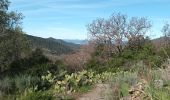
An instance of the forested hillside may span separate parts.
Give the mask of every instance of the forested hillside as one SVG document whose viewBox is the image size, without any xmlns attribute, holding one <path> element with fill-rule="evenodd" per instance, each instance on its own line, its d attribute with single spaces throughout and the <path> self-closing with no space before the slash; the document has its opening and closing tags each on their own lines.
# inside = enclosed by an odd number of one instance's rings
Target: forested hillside
<svg viewBox="0 0 170 100">
<path fill-rule="evenodd" d="M 66 42 L 62 40 L 58 39 L 50 38 L 45 38 L 37 37 L 29 35 L 25 35 L 28 40 L 29 40 L 30 44 L 31 47 L 34 48 L 40 48 L 48 50 L 50 53 L 57 54 L 57 55 L 64 54 L 72 53 L 77 50 L 80 46 L 81 45 Z"/>
</svg>

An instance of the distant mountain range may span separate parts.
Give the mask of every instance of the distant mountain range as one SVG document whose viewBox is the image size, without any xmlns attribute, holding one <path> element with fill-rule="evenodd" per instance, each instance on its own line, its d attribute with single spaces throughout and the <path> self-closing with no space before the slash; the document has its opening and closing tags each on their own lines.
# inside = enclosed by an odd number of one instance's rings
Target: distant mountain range
<svg viewBox="0 0 170 100">
<path fill-rule="evenodd" d="M 70 43 L 79 44 L 87 44 L 89 42 L 86 40 L 74 39 L 62 39 L 65 41 Z"/>
<path fill-rule="evenodd" d="M 62 39 L 48 38 L 44 38 L 28 35 L 26 35 L 27 38 L 30 42 L 32 48 L 41 48 L 47 52 L 50 53 L 58 55 L 62 54 L 66 54 L 71 53 L 77 50 L 79 50 L 77 49 L 81 46 L 78 44 L 71 43 L 61 40 Z"/>
</svg>

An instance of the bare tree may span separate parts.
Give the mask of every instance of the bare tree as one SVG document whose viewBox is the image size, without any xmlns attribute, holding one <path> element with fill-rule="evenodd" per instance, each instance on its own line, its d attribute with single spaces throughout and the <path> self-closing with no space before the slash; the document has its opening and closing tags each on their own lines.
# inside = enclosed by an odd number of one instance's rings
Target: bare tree
<svg viewBox="0 0 170 100">
<path fill-rule="evenodd" d="M 108 21 L 109 25 L 108 29 L 110 38 L 112 44 L 114 44 L 114 45 L 117 49 L 117 50 L 119 53 L 122 52 L 123 48 L 123 44 L 124 34 L 126 30 L 127 23 L 127 19 L 126 15 L 122 15 L 119 13 L 117 14 L 113 14 Z"/>
<path fill-rule="evenodd" d="M 142 16 L 142 18 L 132 17 L 127 27 L 127 30 L 125 36 L 127 37 L 129 45 L 128 43 L 128 47 L 129 46 L 132 48 L 136 49 L 140 48 L 141 44 L 141 43 L 144 39 L 144 36 L 151 27 L 150 21 L 147 20 L 147 18 L 143 18 Z"/>
<path fill-rule="evenodd" d="M 112 50 L 111 51 L 112 47 L 114 47 L 116 48 L 116 52 L 120 53 L 123 51 L 124 43 L 123 41 L 127 41 L 125 40 L 131 41 L 132 45 L 137 45 L 138 47 L 140 41 L 151 26 L 150 22 L 145 18 L 142 18 L 132 17 L 131 20 L 128 20 L 127 16 L 119 13 L 114 14 L 113 13 L 109 19 L 105 19 L 103 18 L 95 20 L 90 24 L 88 25 L 88 29 L 90 36 L 91 34 L 92 39 L 97 40 L 97 43 L 108 45 L 106 47 L 110 50 L 108 50 L 111 54 Z M 137 41 L 137 44 L 133 44 L 134 43 L 136 43 Z"/>
<path fill-rule="evenodd" d="M 121 15 L 119 12 L 118 14 L 114 14 L 108 19 L 107 20 L 102 18 L 103 19 L 98 19 L 93 21 L 92 23 L 88 25 L 88 30 L 90 34 L 91 34 L 93 39 L 96 39 L 98 43 L 102 43 L 107 45 L 107 47 L 111 53 L 110 47 L 111 49 L 113 45 L 117 48 L 117 52 L 119 52 L 119 54 L 122 50 L 122 45 L 123 41 L 122 41 L 124 37 L 124 34 L 126 26 L 126 19 L 127 21 L 126 15 Z"/>
<path fill-rule="evenodd" d="M 88 26 L 88 30 L 91 36 L 91 40 L 92 39 L 96 40 L 97 43 L 105 43 L 106 39 L 107 36 L 105 36 L 109 34 L 106 33 L 105 24 L 106 26 L 106 22 L 104 18 L 100 18 L 100 19 L 95 20 L 90 24 Z"/>
</svg>

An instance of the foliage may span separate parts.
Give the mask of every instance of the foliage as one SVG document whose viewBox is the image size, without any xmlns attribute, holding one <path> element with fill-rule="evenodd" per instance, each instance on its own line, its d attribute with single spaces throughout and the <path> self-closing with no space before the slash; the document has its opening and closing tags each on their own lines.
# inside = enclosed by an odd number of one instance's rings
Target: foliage
<svg viewBox="0 0 170 100">
<path fill-rule="evenodd" d="M 170 57 L 170 47 L 163 47 L 156 53 L 164 60 L 165 60 Z"/>
<path fill-rule="evenodd" d="M 70 75 L 65 75 L 65 78 L 62 80 L 58 80 L 55 85 L 54 88 L 55 88 L 55 92 L 62 93 L 69 93 L 79 91 L 79 89 L 80 89 L 87 86 L 94 85 L 92 84 L 103 82 L 108 80 L 116 74 L 109 72 L 105 72 L 100 74 L 96 74 L 92 71 L 88 71 L 84 70 L 82 71 L 77 73 L 73 73 Z"/>
<path fill-rule="evenodd" d="M 106 71 L 108 67 L 105 66 L 105 62 L 104 61 L 101 57 L 97 56 L 98 57 L 92 57 L 88 62 L 86 65 L 87 69 L 90 69 L 94 70 L 99 73 Z"/>
<path fill-rule="evenodd" d="M 104 97 L 107 98 L 111 98 L 112 100 L 123 99 L 124 99 L 130 95 L 129 92 L 129 90 L 134 89 L 138 90 L 141 87 L 137 87 L 137 84 L 140 84 L 143 80 L 144 84 L 141 86 L 145 88 L 138 93 L 141 93 L 137 95 L 136 93 L 137 98 L 141 96 L 142 100 L 144 99 L 144 100 L 149 98 L 149 100 L 169 100 L 170 97 L 169 96 L 170 91 L 169 87 L 170 85 L 170 81 L 161 79 L 161 74 L 159 74 L 160 70 L 151 69 L 151 70 L 145 68 L 141 68 L 144 70 L 141 70 L 140 68 L 135 71 L 134 72 L 126 71 L 127 72 L 123 71 L 117 72 L 115 76 L 111 78 L 111 80 L 107 82 L 110 84 L 110 90 L 106 90 L 110 92 L 111 93 L 104 94 Z M 163 84 L 161 86 L 157 86 L 157 84 L 155 84 L 155 80 L 161 80 L 163 81 Z M 138 74 L 142 71 L 144 71 L 144 73 L 139 75 Z M 147 67 L 149 66 L 144 66 Z M 138 70 L 138 72 L 136 71 Z M 143 96 L 142 94 L 143 92 Z M 151 76 L 148 76 L 149 75 Z M 146 77 L 143 77 L 144 76 Z"/>
<path fill-rule="evenodd" d="M 16 99 L 23 100 L 55 100 L 55 98 L 52 94 L 52 93 L 49 92 L 51 91 L 38 91 L 36 92 L 32 90 L 29 89 L 25 91 L 25 94 L 23 94 Z"/>
<path fill-rule="evenodd" d="M 12 78 L 10 77 L 5 77 L 5 78 L 0 80 L 0 91 L 4 94 L 11 94 L 20 93 L 24 92 L 27 88 L 35 87 L 37 86 L 39 82 L 41 82 L 40 78 L 39 78 L 35 76 L 34 77 L 26 75 L 20 75 L 22 76 L 17 76 Z"/>
<path fill-rule="evenodd" d="M 48 71 L 46 70 L 52 70 L 52 68 L 55 72 L 57 70 L 57 66 L 56 68 L 55 64 L 50 63 L 50 61 L 47 57 L 42 54 L 41 50 L 37 49 L 36 50 L 29 54 L 29 56 L 24 58 L 20 59 L 17 60 L 17 59 L 11 63 L 8 70 L 4 71 L 1 75 L 2 75 L 1 77 L 8 75 L 9 76 L 13 76 L 18 75 L 22 73 L 27 73 L 31 75 L 42 75 Z"/>
<path fill-rule="evenodd" d="M 91 85 L 93 81 L 92 80 L 94 73 L 90 72 L 92 73 L 85 71 L 81 71 L 83 72 L 73 73 L 70 75 L 65 75 L 65 78 L 64 79 L 60 81 L 60 80 L 56 82 L 55 88 L 57 92 L 73 92 L 78 91 L 76 90 L 82 86 L 87 85 Z"/>
<path fill-rule="evenodd" d="M 23 56 L 21 55 L 26 55 L 26 53 L 28 53 L 29 48 L 28 43 L 26 39 L 23 35 L 22 31 L 18 29 L 14 29 L 16 30 L 11 31 L 5 36 L 4 36 L 2 40 L 4 40 L 0 42 L 0 49 L 1 47 L 0 54 L 0 62 L 2 67 L 4 66 L 5 66 L 7 67 L 3 68 L 2 69 L 2 71 L 10 69 L 9 68 L 10 64 L 14 61 L 21 59 Z"/>
<path fill-rule="evenodd" d="M 7 77 L 5 78 L 4 79 L 0 81 L 0 90 L 1 92 L 6 94 L 11 93 L 14 89 L 15 91 L 14 86 L 15 85 L 14 82 L 15 84 L 14 80 L 13 80 L 10 78 Z"/>
<path fill-rule="evenodd" d="M 20 27 L 21 22 L 19 21 L 23 19 L 23 17 L 21 13 L 17 13 L 12 11 L 10 13 L 8 10 L 9 4 L 10 4 L 8 0 L 1 0 L 0 3 L 1 6 L 0 7 L 0 40 L 0 72 L 2 72 L 9 69 L 9 65 L 14 61 L 22 58 L 22 55 L 25 54 L 29 47 L 28 48 L 28 43 L 24 36 L 23 37 L 23 32 L 21 28 Z"/>
<path fill-rule="evenodd" d="M 52 38 L 44 39 L 42 38 L 25 35 L 20 26 L 22 18 L 23 18 L 22 14 L 8 11 L 9 4 L 9 0 L 1 0 L 0 3 L 0 75 L 0 99 L 4 99 L 39 100 L 53 100 L 55 96 L 58 99 L 71 99 L 69 95 L 75 92 L 87 92 L 94 84 L 101 83 L 109 83 L 113 86 L 114 96 L 117 98 L 130 95 L 127 93 L 131 86 L 136 85 L 140 80 L 145 80 L 149 83 L 143 92 L 145 92 L 155 99 L 161 100 L 159 99 L 168 100 L 169 99 L 168 95 L 169 91 L 169 84 L 166 79 L 167 84 L 161 88 L 154 87 L 154 80 L 159 77 L 153 76 L 151 70 L 153 68 L 159 67 L 166 58 L 169 58 L 170 54 L 170 48 L 167 46 L 161 50 L 157 52 L 155 47 L 152 42 L 147 36 L 145 39 L 144 35 L 148 30 L 151 26 L 149 21 L 145 18 L 137 18 L 135 17 L 128 20 L 126 16 L 119 13 L 118 14 L 114 14 L 108 19 L 98 19 L 94 21 L 88 26 L 88 30 L 93 37 L 92 37 L 97 45 L 91 44 L 84 46 L 78 52 L 64 56 L 64 60 L 62 61 L 58 60 L 54 62 L 50 61 L 44 54 L 44 51 L 50 50 L 55 54 L 59 55 L 65 53 L 73 53 L 75 49 L 79 48 L 79 45 L 70 44 L 65 42 L 61 40 L 56 40 Z M 163 31 L 169 37 L 169 26 L 168 24 L 164 26 Z M 141 61 L 147 63 L 140 66 L 135 66 L 136 62 L 140 62 Z M 33 49 L 30 53 L 29 42 L 30 42 Z M 27 37 L 30 41 L 27 41 Z"/>
<path fill-rule="evenodd" d="M 143 43 L 139 46 L 141 47 L 135 50 L 127 45 L 124 49 L 121 54 L 117 53 L 118 54 L 112 54 L 112 56 L 110 57 L 103 57 L 103 55 L 98 53 L 91 58 L 87 64 L 87 69 L 91 69 L 95 70 L 100 73 L 104 71 L 111 71 L 116 72 L 120 70 L 130 70 L 135 63 L 140 61 L 145 60 L 151 63 L 152 68 L 155 68 L 160 67 L 160 66 L 164 60 L 162 56 L 163 55 L 158 54 L 155 47 L 151 41 L 147 36 L 143 41 Z M 97 53 L 100 50 L 96 50 Z"/>
<path fill-rule="evenodd" d="M 170 97 L 169 96 L 170 90 L 169 89 L 164 87 L 160 89 L 153 86 L 153 85 L 149 85 L 151 86 L 147 87 L 146 91 L 145 89 L 146 93 L 147 93 L 152 96 L 153 99 L 156 100 L 169 100 Z"/>
<path fill-rule="evenodd" d="M 150 82 L 145 90 L 146 93 L 150 95 L 153 99 L 154 100 L 169 100 L 170 96 L 169 97 L 170 89 L 170 80 L 166 79 L 167 80 L 163 80 L 161 77 L 163 76 L 160 74 L 160 70 L 153 70 L 152 73 L 152 78 Z M 163 82 L 162 86 L 159 86 L 159 82 L 157 85 L 155 82 L 155 80 L 161 80 Z"/>
<path fill-rule="evenodd" d="M 29 35 L 25 35 L 30 42 L 31 48 L 43 48 L 47 51 L 49 52 L 47 53 L 52 52 L 50 53 L 58 55 L 65 54 L 69 54 L 75 52 L 79 47 L 80 46 L 75 44 L 64 42 L 66 41 L 56 39 L 50 38 L 47 39 L 33 36 Z"/>
</svg>

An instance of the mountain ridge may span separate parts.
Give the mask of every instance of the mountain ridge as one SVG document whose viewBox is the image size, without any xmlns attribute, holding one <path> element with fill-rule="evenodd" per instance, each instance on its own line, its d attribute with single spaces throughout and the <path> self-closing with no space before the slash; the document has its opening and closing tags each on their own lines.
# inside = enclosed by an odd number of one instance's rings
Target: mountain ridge
<svg viewBox="0 0 170 100">
<path fill-rule="evenodd" d="M 51 53 L 59 55 L 64 54 L 72 53 L 76 51 L 80 46 L 80 45 L 72 43 L 70 43 L 60 39 L 50 38 L 52 37 L 48 38 L 44 38 L 30 35 L 25 34 L 26 38 L 29 40 L 31 48 L 40 48 L 45 49 Z"/>
<path fill-rule="evenodd" d="M 79 44 L 81 45 L 89 43 L 88 42 L 88 40 L 86 39 L 61 39 L 63 40 L 70 43 Z"/>
</svg>

